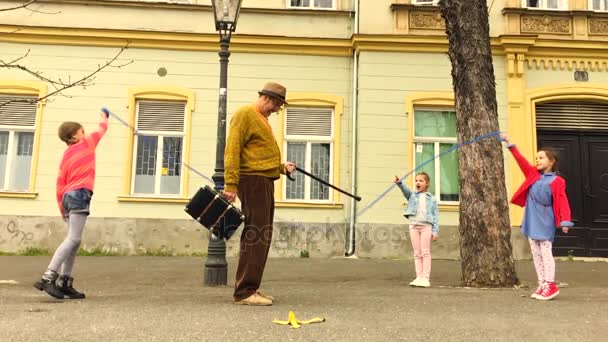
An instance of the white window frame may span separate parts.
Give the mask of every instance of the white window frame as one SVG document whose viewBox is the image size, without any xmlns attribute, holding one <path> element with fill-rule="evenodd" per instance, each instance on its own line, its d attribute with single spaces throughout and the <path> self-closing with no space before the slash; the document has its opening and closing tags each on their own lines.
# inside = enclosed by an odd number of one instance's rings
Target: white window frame
<svg viewBox="0 0 608 342">
<path fill-rule="evenodd" d="M 288 143 L 299 143 L 306 142 L 305 166 L 298 166 L 306 170 L 312 170 L 312 143 L 326 143 L 330 144 L 329 164 L 329 183 L 332 183 L 334 171 L 334 161 L 335 121 L 335 109 L 331 107 L 331 136 L 288 135 L 284 135 L 283 149 L 285 152 L 285 156 L 287 156 L 288 147 Z M 282 192 L 282 197 L 283 201 L 290 202 L 324 203 L 332 203 L 334 198 L 333 193 L 335 192 L 330 187 L 328 193 L 329 194 L 328 199 L 324 200 L 314 199 L 310 199 L 312 182 L 317 182 L 309 177 L 304 176 L 304 199 L 287 199 L 287 182 L 292 182 L 285 177 L 284 178 L 284 184 Z M 284 132 L 287 132 L 287 120 L 284 120 Z M 306 108 L 306 106 L 299 106 L 295 105 L 294 107 Z M 285 116 L 287 112 L 285 108 Z"/>
<path fill-rule="evenodd" d="M 29 192 L 29 188 L 31 188 L 31 184 L 29 184 L 28 189 L 13 189 L 9 188 L 12 163 L 14 158 L 16 154 L 16 149 L 18 148 L 17 143 L 16 133 L 20 133 L 22 132 L 35 134 L 35 130 L 29 127 L 19 126 L 10 126 L 2 125 L 0 127 L 0 131 L 8 131 L 9 135 L 8 137 L 7 156 L 4 179 L 0 181 L 0 192 L 6 191 L 13 192 Z M 30 164 L 30 174 L 28 175 L 28 179 L 31 179 L 31 172 L 33 172 L 33 168 Z M 33 158 L 33 151 L 32 156 Z"/>
<path fill-rule="evenodd" d="M 332 0 L 332 7 L 324 8 L 326 7 L 314 7 L 314 0 L 310 0 L 309 2 L 309 6 L 306 7 L 302 6 L 292 6 L 291 4 L 291 0 L 286 0 L 286 8 L 291 9 L 315 10 L 336 10 L 337 8 L 337 0 Z"/>
<path fill-rule="evenodd" d="M 439 0 L 430 0 L 432 1 L 424 0 L 412 0 L 412 4 L 417 5 L 438 5 Z"/>
<path fill-rule="evenodd" d="M 187 117 L 184 111 L 184 129 L 181 133 L 170 131 L 154 131 L 140 130 L 136 129 L 134 133 L 133 158 L 131 168 L 131 175 L 130 194 L 134 196 L 143 197 L 159 197 L 178 198 L 183 196 L 182 191 L 183 187 L 182 185 L 185 167 L 184 164 L 184 150 L 186 135 L 185 128 L 188 124 L 186 121 Z M 154 193 L 135 193 L 135 187 L 137 167 L 137 152 L 139 139 L 141 135 L 156 136 L 157 140 L 156 162 L 155 167 L 156 172 L 155 176 Z M 164 137 L 182 137 L 181 151 L 180 180 L 180 191 L 176 194 L 160 194 L 161 185 L 162 169 L 164 145 Z M 136 100 L 136 123 L 139 115 L 139 100 Z M 151 100 L 154 101 L 164 101 L 162 100 Z M 186 104 L 185 111 L 188 110 Z"/>
<path fill-rule="evenodd" d="M 529 7 L 527 3 L 527 0 L 522 0 L 522 7 L 534 10 L 552 10 L 559 11 L 568 10 L 569 5 L 568 0 L 557 0 L 558 2 L 558 8 L 548 8 L 547 5 L 547 0 L 538 0 L 539 2 L 539 7 Z"/>
<path fill-rule="evenodd" d="M 608 3 L 605 1 L 601 1 L 600 4 L 600 8 L 596 9 L 593 6 L 593 0 L 589 0 L 588 5 L 589 10 L 600 12 L 608 12 Z"/>
<path fill-rule="evenodd" d="M 414 130 L 414 138 L 413 142 L 414 146 L 414 152 L 412 158 L 413 169 L 417 168 L 416 159 L 416 154 L 417 144 L 420 143 L 434 144 L 434 157 L 441 153 L 440 148 L 441 144 L 457 144 L 457 137 L 450 138 L 442 137 L 417 137 Z M 441 158 L 436 158 L 434 161 L 434 179 L 430 180 L 433 182 L 435 192 L 433 195 L 437 200 L 439 204 L 452 205 L 459 205 L 459 201 L 441 201 Z M 455 108 L 437 108 L 415 107 L 414 112 L 414 127 L 411 128 L 415 130 L 416 111 L 426 111 L 445 112 L 443 111 L 455 112 Z M 415 177 L 412 177 L 411 189 L 415 189 Z"/>
<path fill-rule="evenodd" d="M 35 154 L 32 150 L 32 163 L 30 166 L 30 173 L 28 176 L 28 189 L 9 189 L 11 169 L 13 160 L 16 154 L 17 142 L 16 133 L 25 132 L 34 134 L 34 141 L 36 138 L 36 125 L 35 123 L 34 126 L 1 125 L 0 126 L 0 131 L 8 131 L 9 133 L 7 151 L 7 156 L 4 179 L 0 179 L 0 192 L 29 192 L 32 187 L 31 180 L 31 173 L 35 171 L 33 166 Z M 35 117 L 36 123 L 38 123 L 38 113 L 36 110 Z M 9 94 L 1 94 L 4 95 L 11 95 Z"/>
</svg>

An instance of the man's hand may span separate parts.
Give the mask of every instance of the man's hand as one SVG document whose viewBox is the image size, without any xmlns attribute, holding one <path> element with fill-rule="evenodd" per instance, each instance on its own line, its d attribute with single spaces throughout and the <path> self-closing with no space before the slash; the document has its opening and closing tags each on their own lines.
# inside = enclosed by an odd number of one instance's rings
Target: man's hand
<svg viewBox="0 0 608 342">
<path fill-rule="evenodd" d="M 569 227 L 564 227 L 566 226 L 562 227 L 562 229 L 563 233 L 568 234 L 569 230 Z"/>
<path fill-rule="evenodd" d="M 223 192 L 223 196 L 231 203 L 232 203 L 236 200 L 237 194 L 236 192 L 224 191 Z"/>
<path fill-rule="evenodd" d="M 286 174 L 289 174 L 295 171 L 296 165 L 295 163 L 289 161 L 284 163 L 284 170 Z"/>
<path fill-rule="evenodd" d="M 437 241 L 439 238 L 439 236 L 434 234 L 432 234 L 432 241 Z"/>
</svg>

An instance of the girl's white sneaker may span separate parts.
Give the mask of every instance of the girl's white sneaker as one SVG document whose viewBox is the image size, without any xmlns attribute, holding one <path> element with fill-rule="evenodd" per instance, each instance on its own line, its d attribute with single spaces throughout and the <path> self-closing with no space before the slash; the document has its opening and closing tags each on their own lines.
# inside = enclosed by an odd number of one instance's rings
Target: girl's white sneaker
<svg viewBox="0 0 608 342">
<path fill-rule="evenodd" d="M 417 286 L 427 288 L 431 287 L 430 281 L 428 279 L 422 278 L 419 282 Z"/>
</svg>

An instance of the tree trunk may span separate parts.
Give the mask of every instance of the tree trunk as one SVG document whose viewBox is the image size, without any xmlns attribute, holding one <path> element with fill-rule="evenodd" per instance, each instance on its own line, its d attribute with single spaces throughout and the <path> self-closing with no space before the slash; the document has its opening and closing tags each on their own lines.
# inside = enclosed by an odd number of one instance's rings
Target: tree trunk
<svg viewBox="0 0 608 342">
<path fill-rule="evenodd" d="M 518 283 L 512 256 L 511 231 L 505 182 L 502 147 L 499 139 L 486 139 L 462 147 L 459 152 L 460 199 L 460 239 L 461 263 L 464 285 L 475 287 L 501 287 L 512 286 Z M 452 72 L 457 118 L 458 142 L 465 142 L 478 136 L 499 130 L 494 72 L 493 68 L 489 32 L 488 10 L 486 0 L 441 0 L 439 4 L 442 15 L 445 19 L 449 45 L 448 53 L 452 64 Z"/>
</svg>

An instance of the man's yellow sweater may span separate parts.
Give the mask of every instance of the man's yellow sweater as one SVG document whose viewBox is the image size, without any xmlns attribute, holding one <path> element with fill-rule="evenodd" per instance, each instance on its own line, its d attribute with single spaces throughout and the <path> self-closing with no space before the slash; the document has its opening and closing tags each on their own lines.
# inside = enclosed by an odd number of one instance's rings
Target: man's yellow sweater
<svg viewBox="0 0 608 342">
<path fill-rule="evenodd" d="M 229 133 L 226 144 L 224 160 L 225 168 L 225 191 L 237 192 L 240 175 L 258 175 L 267 177 L 273 179 L 278 179 L 283 171 L 283 166 L 281 163 L 280 151 L 267 119 L 261 113 L 257 112 L 253 105 L 250 105 L 239 108 L 234 114 L 230 122 L 230 126 Z"/>
</svg>

